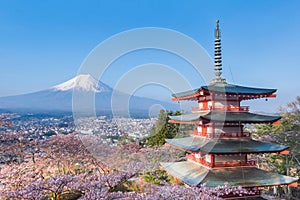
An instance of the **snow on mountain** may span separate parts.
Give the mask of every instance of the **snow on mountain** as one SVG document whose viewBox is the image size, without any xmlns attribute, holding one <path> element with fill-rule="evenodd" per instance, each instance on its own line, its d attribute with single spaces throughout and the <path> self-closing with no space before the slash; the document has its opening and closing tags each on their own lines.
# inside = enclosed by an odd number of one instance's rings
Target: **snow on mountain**
<svg viewBox="0 0 300 200">
<path fill-rule="evenodd" d="M 112 91 L 112 89 L 110 87 L 99 81 L 99 82 L 90 75 L 86 74 L 81 74 L 65 82 L 50 88 L 56 91 L 60 91 L 77 90 L 81 91 L 100 92 L 105 92 Z"/>
<path fill-rule="evenodd" d="M 111 115 L 113 106 L 115 112 L 126 113 L 128 109 L 132 113 L 147 115 L 150 108 L 154 105 L 162 105 L 165 109 L 170 110 L 179 109 L 177 104 L 160 101 L 155 99 L 140 97 L 116 91 L 107 85 L 99 81 L 99 82 L 90 75 L 79 75 L 70 80 L 45 90 L 19 95 L 3 97 L 0 97 L 0 109 L 4 109 L 18 111 L 43 112 L 63 111 L 72 112 L 73 106 L 73 91 L 75 90 L 79 92 L 78 94 L 82 96 L 82 102 L 78 110 L 85 112 L 87 108 L 88 104 L 85 104 L 86 96 L 90 92 L 95 92 L 95 110 L 99 113 Z M 114 92 L 114 99 L 119 100 L 112 105 L 112 96 Z"/>
</svg>

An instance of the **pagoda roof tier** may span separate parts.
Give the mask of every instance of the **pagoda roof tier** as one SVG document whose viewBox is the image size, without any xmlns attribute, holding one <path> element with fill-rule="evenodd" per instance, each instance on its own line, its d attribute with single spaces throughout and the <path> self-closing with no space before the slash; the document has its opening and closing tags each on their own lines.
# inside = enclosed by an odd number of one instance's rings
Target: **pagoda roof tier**
<svg viewBox="0 0 300 200">
<path fill-rule="evenodd" d="M 234 138 L 226 139 L 212 138 L 208 138 L 196 136 L 192 136 L 188 137 L 171 139 L 166 139 L 166 142 L 171 145 L 180 149 L 190 152 L 199 152 L 217 154 L 226 154 L 249 153 L 267 153 L 280 152 L 287 149 L 288 147 L 283 145 L 264 142 L 255 140 L 248 138 Z"/>
<path fill-rule="evenodd" d="M 168 121 L 171 123 L 181 123 L 197 121 L 218 122 L 232 122 L 251 123 L 265 123 L 278 121 L 281 117 L 279 116 L 274 116 L 264 115 L 246 112 L 238 112 L 226 111 L 228 112 L 220 111 L 209 111 L 205 112 L 201 112 L 186 114 L 175 116 L 169 116 L 170 120 Z"/>
<path fill-rule="evenodd" d="M 218 94 L 231 95 L 235 95 L 239 97 L 241 99 L 252 99 L 259 98 L 272 97 L 273 93 L 274 93 L 278 90 L 276 89 L 258 88 L 241 86 L 237 85 L 230 84 L 224 83 L 215 83 L 215 84 L 204 86 L 202 86 L 199 88 L 183 92 L 172 94 L 173 98 L 173 100 L 197 100 L 197 97 L 210 95 L 211 93 Z"/>
<path fill-rule="evenodd" d="M 231 186 L 254 187 L 272 186 L 279 185 L 287 185 L 292 183 L 297 182 L 297 178 L 286 176 L 262 170 L 255 167 L 240 167 L 218 168 L 212 168 L 210 169 L 195 163 L 188 161 L 182 162 L 168 162 L 160 163 L 163 168 L 171 175 L 178 178 L 187 184 L 193 186 L 200 186 L 204 183 L 206 187 L 214 187 L 221 186 L 227 183 Z"/>
</svg>

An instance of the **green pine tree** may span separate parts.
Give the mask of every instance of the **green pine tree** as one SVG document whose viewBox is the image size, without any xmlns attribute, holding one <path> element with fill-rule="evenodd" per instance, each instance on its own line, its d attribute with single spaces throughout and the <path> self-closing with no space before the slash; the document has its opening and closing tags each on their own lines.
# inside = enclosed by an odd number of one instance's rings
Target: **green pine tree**
<svg viewBox="0 0 300 200">
<path fill-rule="evenodd" d="M 161 110 L 158 116 L 157 122 L 156 123 L 152 128 L 150 131 L 149 137 L 147 138 L 146 145 L 149 146 L 161 146 L 165 143 L 165 139 L 168 138 L 174 138 L 177 134 L 179 130 L 179 124 L 172 124 L 168 123 L 169 119 L 170 119 L 169 116 L 179 115 L 182 113 L 179 111 L 174 111 L 176 112 L 171 111 Z"/>
</svg>

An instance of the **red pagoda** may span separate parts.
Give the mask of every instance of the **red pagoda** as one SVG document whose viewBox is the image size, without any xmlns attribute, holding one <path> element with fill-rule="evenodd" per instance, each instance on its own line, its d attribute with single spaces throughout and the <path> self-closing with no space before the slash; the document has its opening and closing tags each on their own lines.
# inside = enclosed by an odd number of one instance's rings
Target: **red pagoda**
<svg viewBox="0 0 300 200">
<path fill-rule="evenodd" d="M 174 94 L 172 99 L 177 101 L 184 100 L 193 100 L 198 102 L 198 107 L 193 107 L 191 113 L 178 116 L 170 116 L 169 123 L 193 124 L 197 127 L 191 133 L 189 137 L 170 139 L 166 139 L 166 143 L 174 147 L 185 151 L 187 160 L 180 162 L 169 162 L 161 163 L 161 166 L 171 175 L 191 186 L 199 186 L 203 184 L 207 187 L 214 187 L 223 185 L 226 183 L 230 186 L 241 186 L 245 188 L 260 188 L 268 186 L 296 185 L 298 179 L 262 170 L 256 167 L 256 160 L 249 160 L 249 154 L 272 153 L 285 153 L 288 147 L 280 144 L 273 144 L 251 139 L 251 133 L 244 131 L 244 124 L 260 124 L 273 123 L 279 120 L 281 116 L 272 116 L 250 113 L 248 106 L 241 106 L 241 101 L 262 98 L 269 98 L 276 97 L 276 89 L 255 88 L 229 84 L 221 76 L 222 65 L 221 60 L 221 44 L 218 20 L 217 21 L 215 35 L 215 77 L 210 84 L 190 91 Z"/>
</svg>

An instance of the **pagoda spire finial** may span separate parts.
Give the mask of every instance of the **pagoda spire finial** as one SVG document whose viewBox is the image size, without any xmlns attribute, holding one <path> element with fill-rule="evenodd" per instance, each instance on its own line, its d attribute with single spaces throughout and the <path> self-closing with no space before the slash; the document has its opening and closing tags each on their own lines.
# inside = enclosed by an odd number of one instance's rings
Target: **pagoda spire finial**
<svg viewBox="0 0 300 200">
<path fill-rule="evenodd" d="M 215 36 L 218 40 L 220 36 L 219 24 L 219 20 L 216 20 L 216 23 Z"/>
<path fill-rule="evenodd" d="M 211 82 L 211 84 L 220 83 L 225 83 L 226 85 L 226 81 L 225 79 L 221 77 L 222 72 L 221 48 L 220 30 L 219 27 L 219 20 L 216 20 L 215 38 L 215 55 L 214 59 L 215 71 L 215 77 Z"/>
</svg>

